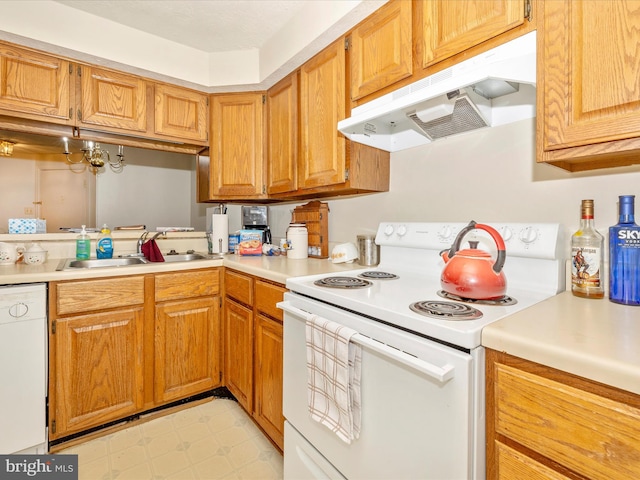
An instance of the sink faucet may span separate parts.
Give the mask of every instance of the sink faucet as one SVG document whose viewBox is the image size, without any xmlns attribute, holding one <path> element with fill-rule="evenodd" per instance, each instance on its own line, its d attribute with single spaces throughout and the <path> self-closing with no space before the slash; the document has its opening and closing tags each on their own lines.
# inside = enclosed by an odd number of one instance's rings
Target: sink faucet
<svg viewBox="0 0 640 480">
<path fill-rule="evenodd" d="M 144 231 L 137 241 L 137 245 L 136 252 L 139 255 L 143 255 L 142 252 L 142 246 L 145 242 L 149 233 L 148 231 Z M 166 231 L 162 231 L 155 233 L 150 240 L 155 240 L 160 236 L 165 236 L 166 238 Z"/>
<path fill-rule="evenodd" d="M 148 231 L 144 231 L 137 241 L 136 253 L 139 255 L 143 255 L 142 252 L 142 246 L 144 243 L 149 233 Z"/>
</svg>

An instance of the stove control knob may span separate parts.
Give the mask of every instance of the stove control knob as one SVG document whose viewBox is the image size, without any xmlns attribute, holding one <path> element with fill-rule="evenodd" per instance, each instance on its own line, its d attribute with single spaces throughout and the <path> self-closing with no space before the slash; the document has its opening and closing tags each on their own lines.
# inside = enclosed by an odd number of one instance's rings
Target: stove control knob
<svg viewBox="0 0 640 480">
<path fill-rule="evenodd" d="M 444 226 L 437 234 L 440 240 L 442 241 L 446 241 L 452 238 L 453 232 L 452 228 L 449 226 Z"/>
<path fill-rule="evenodd" d="M 403 236 L 407 233 L 407 227 L 404 225 L 400 225 L 398 228 L 397 232 L 396 232 L 398 236 L 402 237 Z"/>
<path fill-rule="evenodd" d="M 383 233 L 387 236 L 393 235 L 394 229 L 393 225 L 387 225 L 384 229 Z"/>
<path fill-rule="evenodd" d="M 519 239 L 524 243 L 526 244 L 530 244 L 536 241 L 538 237 L 538 231 L 531 227 L 526 227 L 521 231 L 519 235 Z"/>
<path fill-rule="evenodd" d="M 500 229 L 500 233 L 502 237 L 505 242 L 509 241 L 513 236 L 513 232 L 510 227 L 506 226 L 505 226 Z"/>
</svg>

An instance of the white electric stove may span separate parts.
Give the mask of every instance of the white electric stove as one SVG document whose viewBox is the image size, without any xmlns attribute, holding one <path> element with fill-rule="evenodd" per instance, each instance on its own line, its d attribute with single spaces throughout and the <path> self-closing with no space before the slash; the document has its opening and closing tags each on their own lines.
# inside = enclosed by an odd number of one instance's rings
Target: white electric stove
<svg viewBox="0 0 640 480">
<path fill-rule="evenodd" d="M 439 253 L 451 247 L 465 223 L 409 223 L 385 222 L 379 225 L 375 241 L 380 247 L 380 263 L 376 267 L 358 269 L 336 275 L 317 275 L 288 279 L 286 286 L 290 291 L 280 305 L 284 311 L 284 358 L 285 478 L 374 478 L 473 479 L 484 479 L 484 350 L 481 346 L 481 333 L 484 326 L 546 299 L 564 290 L 565 269 L 561 228 L 559 224 L 489 223 L 503 237 L 506 248 L 504 271 L 507 281 L 506 297 L 490 302 L 444 297 L 439 278 L 445 263 Z M 348 327 L 359 333 L 351 340 L 363 347 L 362 376 L 362 436 L 350 445 L 345 445 L 327 429 L 309 418 L 306 403 L 306 377 L 305 322 L 316 315 Z M 461 247 L 466 249 L 469 241 L 478 241 L 478 247 L 496 256 L 496 243 L 484 230 L 474 229 L 465 235 Z"/>
</svg>

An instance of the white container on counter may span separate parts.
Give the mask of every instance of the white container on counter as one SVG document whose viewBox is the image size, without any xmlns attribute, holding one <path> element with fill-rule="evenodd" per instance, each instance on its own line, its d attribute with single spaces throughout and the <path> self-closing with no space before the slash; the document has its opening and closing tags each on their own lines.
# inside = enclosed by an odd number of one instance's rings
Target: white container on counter
<svg viewBox="0 0 640 480">
<path fill-rule="evenodd" d="M 287 253 L 288 258 L 297 259 L 304 259 L 308 258 L 308 230 L 304 224 L 292 224 L 289 225 L 286 233 L 287 241 L 289 248 Z"/>
</svg>

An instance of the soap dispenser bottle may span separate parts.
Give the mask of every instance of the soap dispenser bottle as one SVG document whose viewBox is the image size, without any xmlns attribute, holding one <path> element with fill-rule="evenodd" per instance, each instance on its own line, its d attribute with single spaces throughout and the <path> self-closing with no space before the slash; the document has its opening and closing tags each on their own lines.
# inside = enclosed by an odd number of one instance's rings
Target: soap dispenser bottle
<svg viewBox="0 0 640 480">
<path fill-rule="evenodd" d="M 113 241 L 111 236 L 111 232 L 107 224 L 103 224 L 100 235 L 99 235 L 96 247 L 96 255 L 98 259 L 105 259 L 112 258 L 113 254 Z"/>
<path fill-rule="evenodd" d="M 81 260 L 88 260 L 90 257 L 90 238 L 86 231 L 86 226 L 82 224 L 82 229 L 80 234 L 76 238 L 76 259 Z"/>
</svg>

